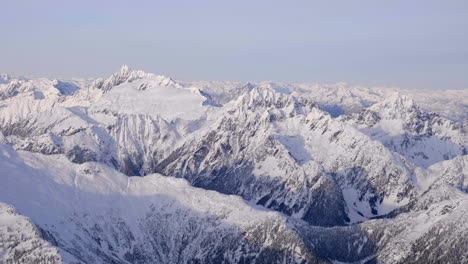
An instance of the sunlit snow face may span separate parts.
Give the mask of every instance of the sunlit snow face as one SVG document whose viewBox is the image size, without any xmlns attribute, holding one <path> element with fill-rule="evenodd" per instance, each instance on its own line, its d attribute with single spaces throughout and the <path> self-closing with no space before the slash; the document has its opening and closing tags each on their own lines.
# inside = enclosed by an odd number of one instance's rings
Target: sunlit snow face
<svg viewBox="0 0 468 264">
<path fill-rule="evenodd" d="M 174 84 L 162 83 L 159 76 L 155 76 L 147 79 L 133 81 L 130 83 L 125 83 L 113 88 L 102 98 L 101 102 L 97 103 L 95 108 L 105 108 L 122 113 L 143 114 L 154 116 L 159 116 L 169 121 L 179 118 L 187 120 L 194 120 L 199 118 L 208 111 L 209 106 L 202 105 L 207 99 L 196 89 L 186 89 Z M 140 88 L 144 85 L 144 89 Z"/>
</svg>

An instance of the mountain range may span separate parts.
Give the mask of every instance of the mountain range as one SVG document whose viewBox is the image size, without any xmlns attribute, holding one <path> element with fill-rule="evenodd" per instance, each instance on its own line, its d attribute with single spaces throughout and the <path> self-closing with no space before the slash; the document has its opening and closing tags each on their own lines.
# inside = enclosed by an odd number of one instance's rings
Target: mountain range
<svg viewBox="0 0 468 264">
<path fill-rule="evenodd" d="M 382 87 L 362 87 L 344 83 L 324 84 L 262 82 L 180 81 L 167 77 L 130 69 L 126 65 L 108 78 L 63 80 L 0 75 L 0 263 L 343 263 L 468 263 L 468 90 L 412 90 Z"/>
</svg>

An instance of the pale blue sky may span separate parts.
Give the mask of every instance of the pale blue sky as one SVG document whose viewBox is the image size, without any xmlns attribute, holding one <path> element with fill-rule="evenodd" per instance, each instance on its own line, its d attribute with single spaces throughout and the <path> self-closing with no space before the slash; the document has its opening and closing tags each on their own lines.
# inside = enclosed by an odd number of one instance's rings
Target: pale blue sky
<svg viewBox="0 0 468 264">
<path fill-rule="evenodd" d="M 257 0 L 219 1 L 98 1 L 68 1 L 0 0 L 0 71 L 24 75 L 56 77 L 95 77 L 108 75 L 125 63 L 133 68 L 171 76 L 178 79 L 197 80 L 201 79 L 255 81 L 267 80 L 284 81 L 336 82 L 341 81 L 366 85 L 400 86 L 406 88 L 468 88 L 468 0 L 404 0 L 381 1 L 377 0 L 269 1 Z"/>
</svg>

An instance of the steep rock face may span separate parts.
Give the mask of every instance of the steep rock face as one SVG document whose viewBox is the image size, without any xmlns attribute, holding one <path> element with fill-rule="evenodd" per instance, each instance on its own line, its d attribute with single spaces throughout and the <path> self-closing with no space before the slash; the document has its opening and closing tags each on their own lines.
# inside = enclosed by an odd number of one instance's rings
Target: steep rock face
<svg viewBox="0 0 468 264">
<path fill-rule="evenodd" d="M 429 208 L 429 214 L 434 214 L 433 218 L 440 219 L 437 223 L 430 225 L 425 233 L 412 242 L 408 252 L 398 263 L 464 263 L 468 262 L 468 257 L 466 253 L 468 249 L 468 242 L 467 219 L 466 219 L 468 203 L 466 199 L 462 201 L 452 201 L 443 205 L 436 209 Z"/>
<path fill-rule="evenodd" d="M 164 152 L 171 148 L 176 143 L 180 136 L 175 128 L 171 126 L 168 122 L 161 118 L 155 118 L 145 115 L 125 115 L 118 117 L 117 122 L 108 128 L 110 137 L 115 143 L 116 152 L 118 153 L 118 160 L 121 161 L 121 171 L 128 175 L 143 175 L 151 170 L 160 159 L 165 156 Z"/>
<path fill-rule="evenodd" d="M 81 163 L 91 161 L 98 161 L 116 168 L 124 172 L 128 175 L 144 175 L 145 171 L 149 171 L 154 165 L 180 138 L 181 130 L 159 117 L 153 117 L 142 114 L 117 114 L 107 111 L 90 113 L 84 108 L 77 107 L 71 108 L 63 108 L 57 107 L 54 112 L 41 113 L 29 121 L 19 122 L 14 125 L 6 125 L 3 129 L 15 149 L 24 150 L 46 154 L 65 154 L 72 162 Z"/>
<path fill-rule="evenodd" d="M 325 228 L 306 225 L 295 223 L 304 240 L 314 245 L 318 256 L 324 257 L 333 261 L 351 263 L 466 263 L 468 256 L 466 249 L 466 230 L 467 216 L 466 212 L 468 196 L 453 188 L 445 186 L 437 189 L 432 189 L 421 197 L 415 200 L 415 206 L 409 211 L 401 211 L 397 214 L 385 219 L 371 220 L 352 226 Z"/>
<path fill-rule="evenodd" d="M 452 160 L 442 162 L 432 166 L 428 169 L 430 169 L 429 173 L 437 176 L 433 176 L 434 183 L 432 187 L 435 188 L 442 184 L 446 184 L 454 187 L 458 189 L 463 192 L 468 193 L 468 155 L 463 155 L 465 156 L 458 157 Z"/>
<path fill-rule="evenodd" d="M 20 93 L 20 87 L 22 86 L 23 82 L 24 81 L 16 80 L 8 83 L 7 85 L 3 84 L 0 86 L 1 90 L 1 93 L 0 100 L 4 100 L 8 98 L 13 97 L 18 94 Z"/>
<path fill-rule="evenodd" d="M 466 253 L 466 210 L 468 195 L 450 187 L 445 186 L 435 189 L 431 189 L 412 204 L 411 209 L 401 210 L 398 215 L 389 219 L 368 221 L 360 225 L 370 236 L 377 249 L 375 253 L 375 259 L 379 263 L 465 263 L 468 257 Z"/>
<path fill-rule="evenodd" d="M 349 209 L 350 218 L 355 221 L 368 217 L 384 214 L 405 203 L 417 194 L 412 178 L 412 168 L 393 155 L 381 144 L 372 140 L 357 130 L 332 118 L 318 109 L 315 109 L 305 116 L 300 116 L 281 122 L 275 123 L 278 128 L 279 134 L 294 138 L 299 138 L 304 153 L 308 153 L 311 159 L 321 164 L 325 169 L 335 180 L 341 188 Z M 298 147 L 291 147 L 297 151 Z"/>
<path fill-rule="evenodd" d="M 468 170 L 458 167 L 466 161 L 466 155 L 450 161 L 446 161 L 432 166 L 426 176 L 430 182 L 426 191 L 406 205 L 401 207 L 387 215 L 384 220 L 372 220 L 359 224 L 361 230 L 368 234 L 369 240 L 375 247 L 374 258 L 377 263 L 464 263 L 467 259 L 466 248 L 467 210 L 468 196 L 461 183 L 468 175 Z"/>
<path fill-rule="evenodd" d="M 333 261 L 351 263 L 463 263 L 467 261 L 468 255 L 466 249 L 467 211 L 468 194 L 446 185 L 431 189 L 423 195 L 414 200 L 412 204 L 405 209 L 391 214 L 384 219 L 370 220 L 352 226 L 326 228 L 320 227 L 315 227 L 298 223 L 296 225 L 303 239 L 313 245 L 318 256 L 324 257 Z"/>
</svg>

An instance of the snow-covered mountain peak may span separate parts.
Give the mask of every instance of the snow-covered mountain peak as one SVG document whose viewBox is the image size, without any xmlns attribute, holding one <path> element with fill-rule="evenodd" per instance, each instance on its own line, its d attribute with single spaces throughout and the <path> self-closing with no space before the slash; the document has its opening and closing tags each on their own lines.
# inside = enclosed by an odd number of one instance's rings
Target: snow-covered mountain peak
<svg viewBox="0 0 468 264">
<path fill-rule="evenodd" d="M 122 74 L 126 74 L 131 71 L 128 65 L 127 64 L 123 64 L 120 69 L 120 73 Z"/>
<path fill-rule="evenodd" d="M 290 94 L 291 92 L 292 91 L 285 86 L 288 86 L 283 84 L 272 82 L 263 82 L 258 85 L 258 86 L 264 89 L 266 89 L 279 93 L 286 94 Z"/>
<path fill-rule="evenodd" d="M 0 84 L 3 84 L 8 82 L 11 78 L 12 77 L 8 74 L 4 73 L 0 73 Z"/>
<path fill-rule="evenodd" d="M 316 104 L 306 98 L 292 94 L 279 92 L 269 87 L 265 87 L 261 86 L 255 86 L 250 89 L 247 89 L 232 103 L 230 112 L 240 110 L 238 111 L 249 113 L 255 112 L 260 113 L 265 117 L 271 121 L 276 120 L 281 120 L 286 118 L 308 113 L 312 108 L 316 107 Z"/>
<path fill-rule="evenodd" d="M 139 70 L 131 70 L 127 65 L 123 65 L 120 70 L 116 72 L 106 79 L 98 79 L 94 82 L 93 86 L 102 90 L 106 92 L 110 90 L 114 87 L 126 82 L 131 82 L 135 80 L 150 77 L 155 75 L 150 73 Z"/>
<path fill-rule="evenodd" d="M 381 118 L 390 119 L 405 118 L 408 114 L 418 110 L 419 108 L 411 97 L 404 95 L 399 94 L 401 93 L 396 93 L 391 96 L 383 101 L 379 103 L 375 104 L 368 109 L 379 113 Z"/>
<path fill-rule="evenodd" d="M 393 105 L 399 106 L 405 108 L 411 108 L 416 107 L 416 104 L 414 100 L 410 97 L 399 93 L 395 93 L 386 100 L 386 102 L 390 102 L 394 104 Z"/>
<path fill-rule="evenodd" d="M 25 81 L 29 80 L 29 78 L 22 76 L 20 76 L 8 73 L 0 73 L 0 84 L 6 84 L 12 81 L 19 80 Z"/>
<path fill-rule="evenodd" d="M 407 134 L 407 135 L 430 136 L 436 135 L 441 138 L 452 138 L 461 137 L 460 134 L 466 134 L 463 124 L 454 122 L 435 113 L 424 110 L 417 104 L 413 98 L 396 93 L 383 101 L 375 104 L 356 115 L 352 115 L 355 123 L 360 124 L 364 124 L 371 127 L 379 127 L 388 132 L 391 136 Z M 345 117 L 342 119 L 349 119 L 349 117 Z M 459 140 L 467 142 L 466 140 Z"/>
<path fill-rule="evenodd" d="M 396 93 L 388 98 L 365 109 L 359 113 L 341 117 L 341 120 L 352 124 L 357 127 L 360 131 L 374 139 L 380 141 L 390 150 L 400 154 L 410 161 L 418 167 L 425 168 L 444 160 L 452 159 L 467 152 L 468 138 L 467 133 L 463 126 L 463 123 L 456 123 L 435 113 L 425 111 L 419 107 L 411 97 Z"/>
<path fill-rule="evenodd" d="M 330 119 L 332 119 L 330 115 L 317 107 L 315 107 L 311 109 L 311 111 L 307 114 L 306 119 L 307 120 L 311 121 L 314 120 L 319 120 L 323 119 L 327 121 L 327 122 L 332 120 Z"/>
<path fill-rule="evenodd" d="M 272 107 L 279 108 L 283 108 L 288 105 L 293 101 L 291 96 L 281 93 L 280 93 L 273 89 L 269 86 L 257 86 L 245 91 L 237 100 L 237 105 L 243 105 L 249 108 L 256 109 L 254 108 L 263 107 L 267 108 Z"/>
<path fill-rule="evenodd" d="M 195 120 L 204 116 L 209 107 L 218 105 L 211 103 L 209 95 L 205 94 L 198 89 L 193 87 L 185 88 L 178 84 L 172 79 L 168 77 L 140 72 L 131 71 L 126 75 L 113 75 L 107 84 L 114 88 L 108 90 L 96 104 L 92 106 L 92 110 L 110 110 L 115 113 L 136 114 L 142 114 L 149 115 L 154 117 L 159 116 L 170 121 L 172 121 L 178 118 L 186 120 Z"/>
<path fill-rule="evenodd" d="M 369 107 L 364 109 L 358 113 L 340 117 L 341 120 L 352 120 L 352 123 L 373 127 L 381 126 L 383 130 L 393 135 L 403 134 L 405 129 L 407 128 L 412 131 L 416 129 L 421 130 L 421 128 L 414 128 L 415 124 L 424 126 L 424 121 L 429 118 L 429 114 L 420 109 L 420 108 L 411 97 L 399 93 L 395 93 L 382 101 L 374 104 Z"/>
</svg>

